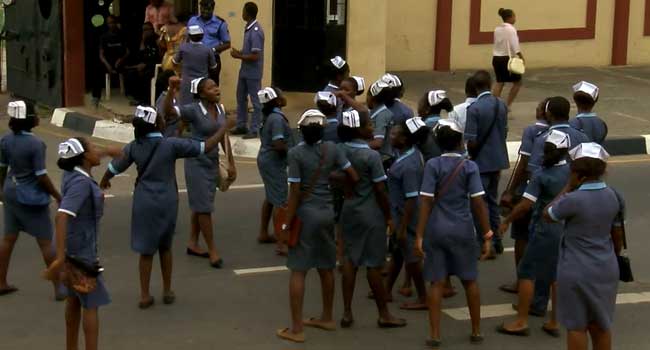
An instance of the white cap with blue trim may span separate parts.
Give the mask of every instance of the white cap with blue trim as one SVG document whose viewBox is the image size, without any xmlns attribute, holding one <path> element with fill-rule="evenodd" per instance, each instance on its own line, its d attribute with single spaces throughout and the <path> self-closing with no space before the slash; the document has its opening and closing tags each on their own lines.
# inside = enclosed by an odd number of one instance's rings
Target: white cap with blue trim
<svg viewBox="0 0 650 350">
<path fill-rule="evenodd" d="M 606 150 L 600 145 L 591 141 L 590 143 L 583 143 L 570 150 L 569 154 L 572 160 L 577 160 L 582 158 L 586 158 L 599 159 L 603 161 L 607 161 L 610 156 Z"/>
<path fill-rule="evenodd" d="M 279 96 L 278 95 L 274 88 L 268 87 L 267 87 L 259 91 L 258 92 L 258 97 L 260 101 L 260 103 L 265 104 L 277 98 Z"/>
<path fill-rule="evenodd" d="M 77 156 L 82 154 L 86 151 L 83 146 L 79 140 L 75 138 L 71 138 L 66 141 L 59 144 L 58 151 L 59 158 L 64 159 L 69 159 Z"/>
<path fill-rule="evenodd" d="M 191 35 L 197 35 L 204 34 L 204 32 L 203 28 L 197 25 L 193 25 L 188 27 L 188 34 Z"/>
<path fill-rule="evenodd" d="M 573 89 L 574 93 L 579 92 L 583 92 L 592 97 L 594 101 L 598 99 L 599 93 L 599 88 L 594 84 L 585 81 L 581 81 L 573 86 Z"/>
<path fill-rule="evenodd" d="M 348 127 L 353 128 L 359 128 L 361 125 L 360 116 L 357 110 L 353 110 L 349 111 L 343 112 L 342 117 L 342 124 Z"/>
<path fill-rule="evenodd" d="M 322 101 L 326 102 L 332 106 L 337 106 L 337 99 L 335 95 L 331 92 L 327 91 L 320 91 L 316 93 L 314 102 L 317 103 L 321 101 Z"/>
<path fill-rule="evenodd" d="M 431 107 L 435 106 L 439 104 L 446 98 L 447 98 L 447 94 L 446 91 L 442 90 L 433 90 L 428 92 L 428 102 Z"/>
<path fill-rule="evenodd" d="M 337 69 L 341 69 L 345 66 L 347 62 L 341 57 L 340 56 L 336 56 L 332 58 L 331 57 L 330 61 Z"/>
<path fill-rule="evenodd" d="M 325 115 L 316 109 L 308 109 L 302 114 L 298 122 L 298 126 L 307 126 L 313 124 L 324 125 L 326 121 Z"/>
<path fill-rule="evenodd" d="M 151 107 L 142 106 L 138 106 L 136 107 L 135 116 L 136 118 L 140 118 L 144 120 L 146 122 L 150 124 L 154 124 L 156 123 L 157 113 L 155 109 Z"/>
<path fill-rule="evenodd" d="M 14 102 L 9 102 L 7 110 L 8 115 L 12 118 L 17 119 L 26 119 L 27 117 L 27 112 L 26 103 L 23 101 L 12 101 Z"/>
</svg>

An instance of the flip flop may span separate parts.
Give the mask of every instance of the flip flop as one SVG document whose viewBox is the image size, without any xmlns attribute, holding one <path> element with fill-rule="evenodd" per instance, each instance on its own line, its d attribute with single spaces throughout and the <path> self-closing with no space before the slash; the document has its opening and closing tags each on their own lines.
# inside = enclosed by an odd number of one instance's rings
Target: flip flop
<svg viewBox="0 0 650 350">
<path fill-rule="evenodd" d="M 143 310 L 147 309 L 151 307 L 155 304 L 155 300 L 152 296 L 148 301 L 144 302 L 139 302 L 138 307 L 142 310 Z"/>
<path fill-rule="evenodd" d="M 513 284 L 504 284 L 499 287 L 500 290 L 507 293 L 516 294 L 518 293 L 518 288 Z"/>
<path fill-rule="evenodd" d="M 259 237 L 257 240 L 259 244 L 270 244 L 277 243 L 277 239 L 274 237 L 270 236 L 268 237 L 263 239 L 259 239 Z"/>
<path fill-rule="evenodd" d="M 440 340 L 428 339 L 425 343 L 426 346 L 434 349 L 438 349 L 442 344 Z"/>
<path fill-rule="evenodd" d="M 501 325 L 497 327 L 497 332 L 503 334 L 517 336 L 526 337 L 530 335 L 530 331 L 528 327 L 518 330 L 512 330 L 506 329 L 504 324 L 501 324 Z"/>
<path fill-rule="evenodd" d="M 209 258 L 209 253 L 207 252 L 203 253 L 199 253 L 193 250 L 188 247 L 187 249 L 186 247 L 186 254 L 190 256 L 193 256 L 203 258 Z"/>
<path fill-rule="evenodd" d="M 174 292 L 170 292 L 163 295 L 163 303 L 167 305 L 170 305 L 174 303 L 176 298 L 175 294 Z"/>
<path fill-rule="evenodd" d="M 222 269 L 223 267 L 223 258 L 222 260 L 221 258 L 214 262 L 210 262 L 210 266 L 216 269 Z"/>
<path fill-rule="evenodd" d="M 354 319 L 350 319 L 342 318 L 340 322 L 340 326 L 343 328 L 351 328 L 355 322 Z"/>
<path fill-rule="evenodd" d="M 428 306 L 426 304 L 414 303 L 404 303 L 400 305 L 400 309 L 405 310 L 411 311 L 415 311 L 428 310 Z"/>
<path fill-rule="evenodd" d="M 401 328 L 406 326 L 407 324 L 406 320 L 402 319 L 396 319 L 396 321 L 386 322 L 380 319 L 377 322 L 378 327 L 381 328 Z"/>
<path fill-rule="evenodd" d="M 470 335 L 470 340 L 471 344 L 476 344 L 474 345 L 482 344 L 484 340 L 484 338 L 482 335 L 478 334 L 479 335 Z"/>
<path fill-rule="evenodd" d="M 329 331 L 335 331 L 336 329 L 336 323 L 333 321 L 327 322 L 323 322 L 315 318 L 310 318 L 308 319 L 303 321 L 304 326 Z"/>
<path fill-rule="evenodd" d="M 8 295 L 14 293 L 18 291 L 18 290 L 19 289 L 14 286 L 13 286 L 10 285 L 5 288 L 0 290 L 0 296 L 3 296 Z"/>
<path fill-rule="evenodd" d="M 282 329 L 278 329 L 276 332 L 277 337 L 281 338 L 281 339 L 297 343 L 303 343 L 305 342 L 305 338 L 304 333 L 294 334 L 290 332 L 289 328 L 286 328 Z"/>
<path fill-rule="evenodd" d="M 549 335 L 555 338 L 559 338 L 560 336 L 560 332 L 559 328 L 549 328 L 545 326 L 547 325 L 543 325 L 542 328 L 543 331 Z"/>
</svg>

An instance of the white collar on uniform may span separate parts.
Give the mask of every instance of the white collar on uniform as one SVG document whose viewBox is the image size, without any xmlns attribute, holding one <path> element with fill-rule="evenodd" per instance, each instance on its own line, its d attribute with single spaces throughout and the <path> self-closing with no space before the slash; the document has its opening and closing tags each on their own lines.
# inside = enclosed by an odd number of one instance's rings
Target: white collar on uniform
<svg viewBox="0 0 650 350">
<path fill-rule="evenodd" d="M 79 166 L 75 166 L 73 170 L 78 172 L 85 176 L 90 178 L 91 176 L 84 170 L 80 167 Z"/>
<path fill-rule="evenodd" d="M 252 28 L 257 22 L 257 19 L 254 20 L 254 21 L 249 24 L 246 28 L 246 30 L 248 30 Z"/>
<path fill-rule="evenodd" d="M 457 158 L 463 157 L 463 154 L 454 152 L 450 153 L 445 153 L 440 156 L 445 157 L 459 157 Z"/>
<path fill-rule="evenodd" d="M 328 83 L 328 87 L 339 90 L 340 88 L 340 87 L 335 85 L 331 83 Z"/>
<path fill-rule="evenodd" d="M 208 114 L 208 112 L 206 108 L 204 106 L 200 100 L 199 103 L 198 103 L 202 113 L 203 113 L 204 116 Z M 217 113 L 221 114 L 221 110 L 219 104 L 215 104 L 217 111 Z"/>
<path fill-rule="evenodd" d="M 562 166 L 567 164 L 568 163 L 567 160 L 562 160 L 560 161 L 553 166 L 557 167 Z"/>
</svg>

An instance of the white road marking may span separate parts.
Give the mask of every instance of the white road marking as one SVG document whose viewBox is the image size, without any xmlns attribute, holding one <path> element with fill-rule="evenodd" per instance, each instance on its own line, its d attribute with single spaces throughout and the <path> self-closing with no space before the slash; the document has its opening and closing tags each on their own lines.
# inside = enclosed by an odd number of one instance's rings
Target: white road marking
<svg viewBox="0 0 650 350">
<path fill-rule="evenodd" d="M 249 184 L 251 185 L 247 185 L 231 186 L 230 189 L 232 190 L 236 190 L 253 189 L 264 188 L 264 184 Z"/>
<path fill-rule="evenodd" d="M 242 269 L 234 270 L 234 273 L 239 276 L 244 275 L 256 274 L 273 272 L 288 271 L 288 268 L 285 266 L 274 266 L 272 267 L 254 268 L 246 269 Z"/>
<path fill-rule="evenodd" d="M 634 116 L 624 113 L 619 112 L 615 112 L 613 113 L 619 116 L 634 120 L 646 123 L 650 122 L 649 120 Z"/>
<path fill-rule="evenodd" d="M 493 305 L 485 305 L 481 307 L 481 318 L 494 318 L 512 315 L 516 315 L 517 312 L 513 309 L 511 304 L 497 304 Z M 646 303 L 650 303 L 650 292 L 643 292 L 641 293 L 622 293 L 617 295 L 617 305 Z M 453 319 L 462 321 L 470 319 L 469 311 L 467 307 L 444 309 L 442 311 Z"/>
<path fill-rule="evenodd" d="M 514 247 L 506 247 L 505 249 L 504 247 L 504 252 L 514 252 Z"/>
</svg>

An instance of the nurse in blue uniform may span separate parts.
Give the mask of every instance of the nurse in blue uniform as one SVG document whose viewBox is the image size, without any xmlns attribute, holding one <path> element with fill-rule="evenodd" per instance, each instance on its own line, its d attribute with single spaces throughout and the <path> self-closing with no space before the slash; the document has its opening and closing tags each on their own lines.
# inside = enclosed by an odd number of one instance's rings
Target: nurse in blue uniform
<svg viewBox="0 0 650 350">
<path fill-rule="evenodd" d="M 339 136 L 344 143 L 339 145 L 361 179 L 354 189 L 352 196 L 346 198 L 343 205 L 341 220 L 344 250 L 343 283 L 344 315 L 340 325 L 344 328 L 350 328 L 354 322 L 352 303 L 358 267 L 367 267 L 367 280 L 373 293 L 379 313 L 378 326 L 382 328 L 406 327 L 406 321 L 392 316 L 387 306 L 387 295 L 380 271 L 384 265 L 387 251 L 386 240 L 387 227 L 392 227 L 390 211 L 385 184 L 387 178 L 385 174 L 379 153 L 371 149 L 365 140 L 372 139 L 372 124 L 367 112 L 352 111 L 343 113 L 341 126 L 339 128 Z"/>
<path fill-rule="evenodd" d="M 45 279 L 56 280 L 67 258 L 72 257 L 90 267 L 99 268 L 99 256 L 98 247 L 100 220 L 104 212 L 104 194 L 91 176 L 92 168 L 99 166 L 104 154 L 84 138 L 72 138 L 60 144 L 58 152 L 59 157 L 58 165 L 64 172 L 62 182 L 62 199 L 55 218 L 56 226 L 56 258 L 44 273 Z M 64 290 L 67 295 L 65 316 L 66 324 L 66 349 L 77 349 L 80 325 L 83 321 L 85 349 L 94 350 L 98 348 L 99 327 L 98 308 L 107 305 L 111 302 L 102 274 L 100 272 L 95 290 L 88 293 L 79 293 L 70 288 Z"/>
<path fill-rule="evenodd" d="M 388 84 L 392 93 L 391 98 L 386 104 L 393 114 L 393 119 L 394 123 L 398 123 L 403 122 L 415 116 L 413 110 L 400 100 L 404 94 L 404 86 L 402 80 L 396 75 L 387 73 L 380 79 Z"/>
<path fill-rule="evenodd" d="M 341 90 L 341 85 L 343 80 L 349 77 L 350 73 L 350 67 L 346 61 L 340 56 L 336 56 L 327 61 L 326 72 L 328 81 L 327 85 L 322 90 L 334 93 Z M 342 115 L 343 107 L 343 101 L 339 99 L 337 105 L 337 117 L 340 121 Z"/>
<path fill-rule="evenodd" d="M 486 204 L 482 198 L 485 194 L 481 181 L 478 166 L 473 161 L 464 159 L 463 130 L 453 121 L 441 120 L 436 131 L 436 140 L 443 152 L 442 156 L 429 160 L 425 166 L 419 200 L 420 210 L 416 232 L 417 236 L 415 245 L 416 255 L 424 258 L 424 280 L 431 283 L 429 298 L 430 337 L 426 344 L 430 347 L 438 349 L 441 344 L 440 328 L 441 304 L 447 276 L 456 275 L 462 282 L 465 289 L 471 320 L 472 333 L 469 340 L 473 343 L 481 343 L 483 338 L 480 332 L 480 293 L 477 281 L 479 248 L 474 227 L 473 216 L 480 223 L 481 235 L 484 239 L 484 246 L 490 247 L 493 233 L 490 228 Z"/>
<path fill-rule="evenodd" d="M 420 100 L 418 106 L 418 113 L 430 131 L 425 141 L 420 144 L 420 148 L 425 160 L 425 161 L 440 156 L 442 153 L 433 136 L 433 130 L 438 126 L 438 121 L 442 118 L 441 114 L 443 110 L 449 113 L 453 110 L 453 105 L 447 96 L 446 90 L 430 90 Z"/>
<path fill-rule="evenodd" d="M 219 151 L 217 147 L 212 150 L 197 157 L 185 159 L 185 177 L 191 215 L 191 232 L 186 254 L 203 257 L 208 257 L 211 266 L 215 268 L 221 268 L 223 263 L 214 243 L 213 232 L 212 212 L 214 211 L 214 200 L 218 183 L 219 169 Z M 174 107 L 172 97 L 180 84 L 178 77 L 172 77 L 169 84 L 171 90 L 164 103 L 164 109 L 167 117 L 179 116 L 183 121 L 190 125 L 191 133 L 191 138 L 197 141 L 204 141 L 217 132 L 226 121 L 225 108 L 219 103 L 221 95 L 219 87 L 211 79 L 205 78 L 195 79 L 191 85 L 191 91 L 196 97 L 198 101 L 188 105 Z M 200 250 L 198 243 L 198 233 L 202 233 L 208 249 L 208 254 Z M 231 151 L 226 155 L 230 160 L 229 164 L 234 164 L 231 149 L 224 144 L 229 141 L 226 137 L 221 143 L 222 148 Z M 228 168 L 228 177 L 233 180 L 236 176 L 235 168 Z"/>
<path fill-rule="evenodd" d="M 382 158 L 382 162 L 385 169 L 389 168 L 395 156 L 391 146 L 390 137 L 390 131 L 393 124 L 393 115 L 386 105 L 387 102 L 390 101 L 390 87 L 384 82 L 380 80 L 372 84 L 367 95 L 367 104 L 370 111 L 370 116 L 373 126 L 373 139 L 368 143 L 371 148 L 379 152 Z"/>
<path fill-rule="evenodd" d="M 601 146 L 595 143 L 584 143 L 569 151 L 572 160 L 570 180 L 565 194 L 552 203 L 545 212 L 545 219 L 557 222 L 564 222 L 565 231 L 561 240 L 557 270 L 557 282 L 558 318 L 561 325 L 567 329 L 567 348 L 571 350 L 587 349 L 590 335 L 593 349 L 602 350 L 611 349 L 613 319 L 618 288 L 619 274 L 617 255 L 621 252 L 623 244 L 625 203 L 621 195 L 603 181 L 609 155 Z"/>
<path fill-rule="evenodd" d="M 287 153 L 292 144 L 292 133 L 287 119 L 282 110 L 286 105 L 286 99 L 278 88 L 268 87 L 257 92 L 262 105 L 263 122 L 260 131 L 261 146 L 257 158 L 258 170 L 263 181 L 266 195 L 261 210 L 260 232 L 258 238 L 259 243 L 272 243 L 276 242 L 275 238 L 269 235 L 268 228 L 274 209 L 286 206 L 288 193 L 287 174 Z M 286 247 L 280 243 L 277 249 L 278 254 L 286 255 Z"/>
<path fill-rule="evenodd" d="M 202 27 L 198 25 L 193 25 L 188 27 L 189 42 L 182 43 L 172 61 L 177 66 L 182 63 L 182 79 L 179 102 L 180 105 L 185 105 L 194 102 L 194 96 L 190 90 L 191 82 L 195 79 L 208 76 L 209 72 L 217 69 L 217 64 L 214 54 L 211 49 L 204 45 L 202 41 L 204 34 Z"/>
<path fill-rule="evenodd" d="M 573 86 L 574 93 L 573 98 L 578 110 L 577 116 L 569 121 L 570 125 L 577 129 L 582 131 L 588 136 L 589 140 L 602 145 L 607 137 L 608 131 L 608 125 L 592 111 L 598 100 L 600 91 L 597 86 L 588 82 L 582 81 Z"/>
<path fill-rule="evenodd" d="M 227 129 L 225 124 L 211 137 L 204 142 L 188 139 L 172 138 L 164 138 L 161 131 L 165 129 L 164 119 L 153 108 L 138 106 L 133 123 L 136 138 L 123 149 L 123 156 L 111 162 L 100 184 L 101 189 L 111 188 L 110 180 L 115 176 L 126 171 L 134 162 L 137 167 L 138 175 L 136 179 L 133 199 L 131 229 L 131 249 L 140 255 L 139 264 L 141 295 L 139 305 L 140 309 L 147 309 L 155 303 L 150 293 L 150 280 L 154 255 L 158 252 L 163 280 L 163 303 L 172 304 L 175 300 L 175 295 L 171 288 L 172 262 L 172 243 L 176 228 L 178 205 L 178 191 L 175 170 L 176 159 L 196 157 L 217 147 L 222 140 Z"/>
<path fill-rule="evenodd" d="M 7 283 L 7 274 L 11 255 L 18 238 L 19 232 L 23 231 L 36 239 L 46 266 L 53 262 L 54 256 L 51 245 L 53 231 L 49 208 L 50 196 L 60 203 L 61 196 L 52 183 L 47 173 L 45 162 L 46 144 L 32 133 L 32 129 L 39 125 L 39 119 L 34 110 L 33 105 L 29 105 L 22 101 L 9 102 L 8 109 L 10 132 L 2 137 L 0 143 L 0 199 L 3 203 L 4 217 L 4 230 L 2 240 L 0 244 L 0 296 L 15 293 L 19 289 Z M 57 289 L 55 283 L 55 298 L 61 301 L 63 297 L 57 294 Z"/>
<path fill-rule="evenodd" d="M 525 191 L 522 199 L 512 211 L 502 222 L 500 229 L 502 234 L 507 232 L 509 225 L 516 220 L 527 215 L 532 210 L 532 216 L 530 224 L 532 232 L 525 252 L 518 266 L 518 315 L 515 321 L 504 324 L 497 330 L 501 333 L 512 335 L 529 335 L 528 316 L 534 292 L 535 281 L 540 280 L 548 288 L 548 282 L 551 286 L 553 305 L 548 322 L 542 327 L 543 331 L 552 336 L 559 337 L 559 327 L 556 320 L 556 301 L 555 284 L 557 263 L 560 239 L 564 230 L 562 223 L 548 223 L 543 220 L 543 212 L 546 207 L 564 188 L 568 181 L 570 171 L 567 159 L 569 143 L 569 136 L 565 133 L 553 129 L 546 139 L 543 169 L 539 170 L 534 174 Z M 549 294 L 548 290 L 543 294 Z"/>
<path fill-rule="evenodd" d="M 339 122 L 337 115 L 338 99 L 331 91 L 318 91 L 315 97 L 315 103 L 317 108 L 326 118 L 326 124 L 324 127 L 323 141 L 331 141 L 329 142 L 339 143 L 338 135 L 337 133 Z"/>
<path fill-rule="evenodd" d="M 276 334 L 279 338 L 300 343 L 305 342 L 304 326 L 332 331 L 336 329 L 333 313 L 333 306 L 335 286 L 334 269 L 336 265 L 336 247 L 334 233 L 334 209 L 332 203 L 333 198 L 329 186 L 331 172 L 342 171 L 351 184 L 358 182 L 358 177 L 341 150 L 332 142 L 322 141 L 326 119 L 318 110 L 310 109 L 303 113 L 298 123 L 304 141 L 290 150 L 288 156 L 290 189 L 286 222 L 283 226 L 283 230 L 289 230 L 294 217 L 299 218 L 302 223 L 298 243 L 289 249 L 287 265 L 291 272 L 289 293 L 292 327 L 279 329 Z M 323 306 L 321 317 L 303 320 L 303 305 L 306 275 L 310 269 L 317 269 L 320 278 Z"/>
</svg>

